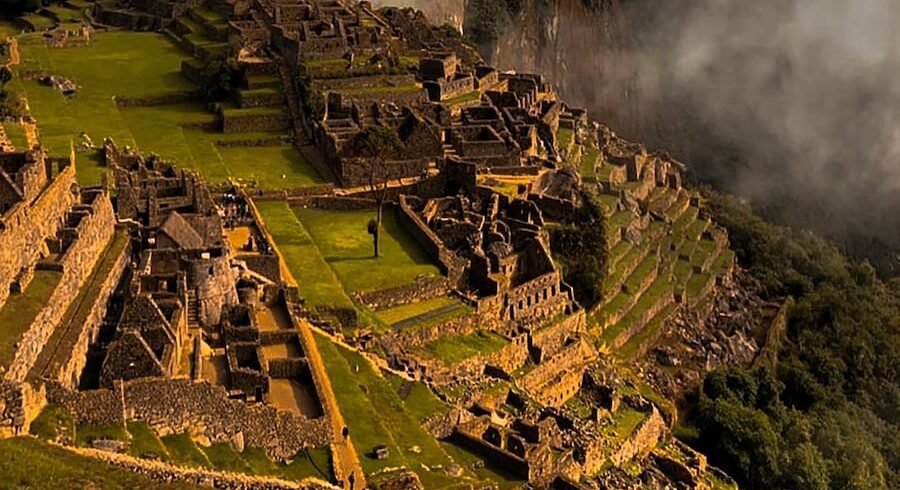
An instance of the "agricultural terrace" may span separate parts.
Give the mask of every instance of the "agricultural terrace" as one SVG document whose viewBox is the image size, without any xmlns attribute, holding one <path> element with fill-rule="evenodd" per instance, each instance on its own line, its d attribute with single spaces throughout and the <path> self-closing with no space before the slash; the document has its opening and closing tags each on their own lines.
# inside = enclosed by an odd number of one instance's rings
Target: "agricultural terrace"
<svg viewBox="0 0 900 490">
<path fill-rule="evenodd" d="M 88 481 L 96 488 L 128 488 L 136 490 L 164 489 L 183 490 L 199 488 L 185 483 L 160 483 L 133 472 L 102 463 L 95 458 L 79 455 L 58 446 L 48 444 L 32 437 L 18 437 L 0 440 L 0 454 L 4 454 L 0 461 L 0 471 L 7 482 L 14 483 L 14 488 L 84 488 Z"/>
<path fill-rule="evenodd" d="M 119 441 L 126 444 L 126 453 L 134 457 L 155 459 L 186 467 L 211 469 L 278 478 L 295 481 L 310 476 L 331 482 L 334 478 L 331 470 L 330 451 L 326 448 L 313 448 L 305 450 L 289 463 L 276 463 L 269 459 L 263 450 L 255 448 L 245 448 L 243 452 L 237 453 L 228 442 L 217 443 L 205 446 L 195 441 L 187 433 L 171 434 L 160 438 L 145 421 L 131 421 L 126 426 L 105 424 L 101 425 L 77 424 L 66 410 L 58 406 L 48 404 L 31 425 L 31 433 L 39 439 L 48 440 L 69 440 L 82 447 L 91 447 L 94 440 L 101 439 Z"/>
<path fill-rule="evenodd" d="M 287 189 L 322 183 L 322 179 L 300 152 L 287 143 L 281 132 L 245 133 L 221 133 L 219 116 L 199 103 L 189 101 L 188 95 L 198 88 L 181 74 L 181 64 L 189 55 L 168 38 L 160 34 L 112 31 L 96 33 L 90 45 L 82 47 L 52 48 L 46 46 L 40 34 L 29 34 L 18 37 L 22 63 L 15 68 L 17 75 L 12 87 L 22 91 L 27 97 L 31 114 L 38 121 L 42 142 L 52 155 L 67 155 L 72 144 L 79 145 L 85 132 L 97 146 L 108 136 L 121 145 L 135 146 L 145 153 L 155 153 L 182 166 L 199 171 L 210 183 L 223 182 L 230 178 L 265 189 Z M 84 184 L 98 184 L 103 171 L 99 156 L 89 153 L 78 153 L 78 178 Z M 79 89 L 74 96 L 67 97 L 33 79 L 38 72 L 70 78 Z M 228 146 L 240 142 L 265 140 L 262 146 Z M 133 105 L 140 98 L 140 105 Z"/>
</svg>

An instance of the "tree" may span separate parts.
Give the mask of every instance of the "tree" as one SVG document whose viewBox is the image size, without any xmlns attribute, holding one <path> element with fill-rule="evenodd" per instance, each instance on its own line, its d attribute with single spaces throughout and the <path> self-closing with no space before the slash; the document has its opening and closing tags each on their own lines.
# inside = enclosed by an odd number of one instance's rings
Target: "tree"
<svg viewBox="0 0 900 490">
<path fill-rule="evenodd" d="M 11 71 L 7 66 L 2 66 L 0 69 L 0 87 L 4 86 L 12 80 L 13 76 Z"/>
<path fill-rule="evenodd" d="M 200 90 L 202 99 L 207 102 L 218 102 L 223 100 L 231 94 L 233 88 L 237 86 L 241 77 L 240 70 L 233 58 L 226 56 L 212 58 L 205 62 L 201 70 L 200 76 L 201 80 Z"/>
<path fill-rule="evenodd" d="M 374 257 L 379 257 L 379 246 L 380 232 L 383 215 L 383 206 L 386 199 L 390 178 L 386 163 L 388 159 L 395 158 L 401 153 L 402 145 L 396 132 L 385 127 L 370 125 L 353 137 L 348 143 L 346 151 L 350 154 L 361 159 L 363 163 L 367 168 L 368 186 L 376 201 L 376 218 L 368 223 L 368 233 L 373 236 Z"/>
<path fill-rule="evenodd" d="M 587 307 L 591 306 L 601 299 L 602 291 L 602 280 L 608 275 L 606 225 L 603 206 L 592 191 L 583 191 L 580 207 L 569 221 L 551 230 L 551 250 L 559 262 L 566 282 L 572 285 L 575 290 L 576 298 Z"/>
<path fill-rule="evenodd" d="M 24 118 L 27 114 L 27 104 L 24 98 L 20 93 L 8 90 L 0 90 L 0 118 L 5 118 L 7 117 L 17 119 Z"/>
</svg>

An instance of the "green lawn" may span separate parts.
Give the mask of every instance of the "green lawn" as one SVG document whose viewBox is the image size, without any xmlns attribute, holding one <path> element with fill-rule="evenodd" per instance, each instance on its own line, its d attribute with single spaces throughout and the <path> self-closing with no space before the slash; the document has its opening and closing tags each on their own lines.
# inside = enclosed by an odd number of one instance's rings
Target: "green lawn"
<svg viewBox="0 0 900 490">
<path fill-rule="evenodd" d="M 586 147 L 580 163 L 579 169 L 583 177 L 595 177 L 596 175 L 595 165 L 600 155 L 600 153 L 598 149 L 591 147 Z"/>
<path fill-rule="evenodd" d="M 73 441 L 75 437 L 75 423 L 73 418 L 69 411 L 62 407 L 57 405 L 47 405 L 32 422 L 29 429 L 31 434 L 42 439 L 55 441 L 60 440 Z"/>
<path fill-rule="evenodd" d="M 210 182 L 224 182 L 230 177 L 256 181 L 261 188 L 272 189 L 301 187 L 324 182 L 297 150 L 286 144 L 249 147 L 227 147 L 216 145 L 218 141 L 277 138 L 281 133 L 224 134 L 214 129 L 200 129 L 200 125 L 217 125 L 218 117 L 198 103 L 189 102 L 137 107 L 117 107 L 113 97 L 142 98 L 193 92 L 197 88 L 180 73 L 180 63 L 188 55 L 163 35 L 148 33 L 110 32 L 96 34 L 90 46 L 85 48 L 50 49 L 35 35 L 20 37 L 20 52 L 24 61 L 16 71 L 38 70 L 74 79 L 80 88 L 74 97 L 67 98 L 47 87 L 19 78 L 11 85 L 25 92 L 33 116 L 37 119 L 43 143 L 53 155 L 68 155 L 71 142 L 80 143 L 80 132 L 86 132 L 97 146 L 107 137 L 112 137 L 118 144 L 135 146 L 146 153 L 155 153 L 182 166 L 199 171 Z M 103 171 L 94 156 L 78 160 L 79 181 L 83 184 L 98 184 Z"/>
<path fill-rule="evenodd" d="M 398 395 L 394 384 L 374 370 L 359 354 L 337 345 L 323 335 L 315 334 L 316 340 L 337 399 L 345 418 L 365 472 L 369 474 L 382 469 L 404 466 L 417 473 L 427 489 L 453 487 L 474 475 L 466 475 L 463 479 L 449 477 L 439 469 L 428 470 L 422 466 L 433 467 L 454 462 L 437 441 L 417 423 L 417 415 L 424 406 L 417 406 L 417 410 L 407 410 L 406 404 Z M 374 446 L 385 445 L 389 448 L 389 457 L 383 460 L 375 459 L 371 454 Z M 424 394 L 417 392 L 415 404 L 423 403 Z"/>
<path fill-rule="evenodd" d="M 647 419 L 647 414 L 630 408 L 622 408 L 613 415 L 613 431 L 616 437 L 617 442 L 621 443 L 631 436 L 640 423 Z"/>
<path fill-rule="evenodd" d="M 309 76 L 313 78 L 346 78 L 352 76 L 370 76 L 382 74 L 405 74 L 409 68 L 414 67 L 419 63 L 418 57 L 400 56 L 398 67 L 390 67 L 385 64 L 380 66 L 369 63 L 369 56 L 358 56 L 354 58 L 352 72 L 347 70 L 348 61 L 342 58 L 308 60 L 303 62 Z"/>
<path fill-rule="evenodd" d="M 281 189 L 296 188 L 325 183 L 326 182 L 315 169 L 294 146 L 288 144 L 275 146 L 243 147 L 239 146 L 218 148 L 219 154 L 232 177 L 240 181 L 254 181 L 258 187 L 266 189 Z"/>
<path fill-rule="evenodd" d="M 47 444 L 31 437 L 18 437 L 0 441 L 0 474 L 4 488 L 43 488 L 66 489 L 101 488 L 126 488 L 139 490 L 162 489 L 185 489 L 200 488 L 182 483 L 171 483 L 167 484 L 153 481 L 136 473 L 114 467 L 95 459 L 77 455 L 61 448 Z"/>
<path fill-rule="evenodd" d="M 438 413 L 442 413 L 448 411 L 448 405 L 435 395 L 427 385 L 420 381 L 408 381 L 396 375 L 391 374 L 386 376 L 392 387 L 399 395 L 403 402 L 407 412 L 416 420 L 420 422 L 433 415 Z M 408 384 L 408 391 L 402 388 Z"/>
<path fill-rule="evenodd" d="M 286 203 L 282 201 L 261 201 L 256 204 L 266 228 L 273 238 L 287 265 L 297 281 L 301 296 L 312 306 L 336 306 L 352 308 L 353 304 L 342 288 L 340 283 L 329 266 L 321 256 L 318 249 L 306 230 Z"/>
<path fill-rule="evenodd" d="M 453 106 L 463 104 L 479 101 L 481 94 L 478 90 L 470 92 L 445 100 L 444 103 L 449 106 Z"/>
<path fill-rule="evenodd" d="M 166 460 L 170 457 L 165 446 L 145 421 L 133 421 L 126 424 L 131 437 L 131 441 L 128 451 L 130 455 L 137 457 L 154 457 L 157 459 Z"/>
<path fill-rule="evenodd" d="M 15 357 L 15 344 L 19 342 L 39 312 L 46 304 L 56 287 L 61 277 L 60 272 L 50 271 L 35 271 L 33 279 L 22 294 L 10 294 L 5 304 L 0 307 L 0 366 L 8 367 Z"/>
<path fill-rule="evenodd" d="M 16 150 L 21 151 L 29 149 L 24 128 L 21 124 L 14 122 L 7 122 L 2 124 L 6 135 Z"/>
<path fill-rule="evenodd" d="M 409 84 L 405 85 L 393 85 L 371 86 L 354 87 L 342 88 L 334 90 L 343 94 L 353 96 L 368 96 L 411 93 L 425 90 L 418 84 Z"/>
<path fill-rule="evenodd" d="M 522 480 L 506 471 L 501 467 L 491 462 L 482 460 L 480 456 L 468 450 L 450 442 L 441 442 L 441 445 L 448 454 L 460 465 L 475 473 L 476 477 L 482 480 L 490 482 L 501 490 L 511 490 L 523 488 L 527 482 Z"/>
<path fill-rule="evenodd" d="M 214 443 L 209 447 L 203 448 L 203 452 L 214 467 L 220 470 L 241 473 L 251 473 L 251 468 L 232 447 L 230 443 L 226 442 Z"/>
<path fill-rule="evenodd" d="M 19 37 L 19 45 L 22 62 L 15 70 L 20 73 L 27 70 L 37 70 L 73 79 L 80 89 L 75 97 L 67 98 L 50 88 L 19 78 L 13 83 L 14 88 L 22 89 L 26 94 L 32 114 L 39 122 L 43 144 L 54 154 L 67 154 L 71 139 L 77 140 L 80 133 L 85 130 L 98 144 L 108 135 L 122 144 L 134 144 L 134 140 L 114 101 L 112 96 L 146 97 L 185 92 L 194 89 L 193 85 L 180 74 L 180 63 L 186 54 L 161 34 L 123 32 L 96 33 L 89 47 L 57 49 L 47 47 L 40 36 L 35 34 Z"/>
<path fill-rule="evenodd" d="M 190 437 L 187 433 L 173 435 L 169 435 L 162 438 L 162 441 L 171 457 L 171 462 L 181 465 L 191 467 L 202 467 L 209 468 L 213 467 L 210 461 L 205 454 Z"/>
<path fill-rule="evenodd" d="M 488 354 L 498 351 L 509 343 L 506 338 L 498 334 L 484 331 L 472 334 L 443 337 L 423 346 L 423 350 L 430 355 L 440 360 L 446 366 L 452 366 L 475 356 Z"/>
<path fill-rule="evenodd" d="M 557 146 L 560 150 L 567 149 L 574 143 L 575 139 L 575 132 L 571 129 L 560 127 L 557 132 Z"/>
<path fill-rule="evenodd" d="M 411 283 L 420 275 L 439 275 L 439 270 L 399 222 L 393 209 L 388 208 L 384 210 L 380 243 L 380 257 L 374 258 L 372 237 L 367 233 L 367 223 L 375 217 L 375 210 L 347 211 L 338 211 L 296 207 L 292 209 L 313 239 L 322 254 L 348 292 L 361 292 L 381 289 Z"/>
</svg>

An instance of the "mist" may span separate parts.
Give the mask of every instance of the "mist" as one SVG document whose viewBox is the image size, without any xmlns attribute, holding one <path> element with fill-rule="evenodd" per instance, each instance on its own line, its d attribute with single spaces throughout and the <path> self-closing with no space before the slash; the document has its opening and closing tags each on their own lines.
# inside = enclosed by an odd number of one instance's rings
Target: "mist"
<svg viewBox="0 0 900 490">
<path fill-rule="evenodd" d="M 900 0 L 645 0 L 595 1 L 599 11 L 588 15 L 581 0 L 536 0 L 524 9 L 520 22 L 512 22 L 505 36 L 485 53 L 500 67 L 542 72 L 559 86 L 564 99 L 588 108 L 594 118 L 656 149 L 669 150 L 688 165 L 695 179 L 746 197 L 769 218 L 830 236 L 854 251 L 882 259 L 900 249 L 900 30 Z"/>
<path fill-rule="evenodd" d="M 462 25 L 462 20 L 464 7 L 463 0 L 373 0 L 373 4 L 377 7 L 411 7 L 423 11 L 431 23 L 438 25 L 448 23 L 457 27 Z"/>
</svg>

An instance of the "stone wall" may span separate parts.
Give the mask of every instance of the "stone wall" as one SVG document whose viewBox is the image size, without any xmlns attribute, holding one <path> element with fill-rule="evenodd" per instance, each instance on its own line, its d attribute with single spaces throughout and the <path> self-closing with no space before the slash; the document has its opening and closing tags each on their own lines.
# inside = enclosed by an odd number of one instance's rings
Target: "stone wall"
<svg viewBox="0 0 900 490">
<path fill-rule="evenodd" d="M 285 96 L 281 93 L 257 93 L 242 91 L 237 91 L 237 99 L 238 105 L 242 108 L 250 108 L 259 107 L 278 106 L 283 105 L 285 101 Z"/>
<path fill-rule="evenodd" d="M 553 406 L 559 406 L 578 391 L 585 366 L 596 358 L 596 352 L 585 339 L 579 339 L 561 351 L 555 356 L 539 365 L 518 380 L 518 384 L 533 397 L 543 404 Z"/>
<path fill-rule="evenodd" d="M 188 275 L 194 282 L 188 286 L 196 289 L 196 299 L 198 303 L 198 313 L 200 321 L 206 325 L 215 325 L 219 323 L 221 314 L 224 306 L 238 303 L 237 292 L 235 286 L 235 276 L 228 257 L 224 254 L 218 257 L 202 258 L 193 259 L 190 263 L 191 270 Z"/>
<path fill-rule="evenodd" d="M 296 198 L 316 196 L 328 196 L 333 195 L 334 187 L 333 183 L 320 184 L 298 188 L 274 191 L 275 190 L 247 189 L 243 189 L 247 194 L 253 196 L 255 200 L 263 201 L 282 200 L 290 200 Z"/>
<path fill-rule="evenodd" d="M 138 98 L 115 96 L 114 101 L 119 108 L 138 107 L 152 106 L 169 105 L 187 103 L 196 99 L 196 94 L 190 93 L 177 93 L 164 95 Z"/>
<path fill-rule="evenodd" d="M 274 282 L 279 282 L 281 279 L 281 272 L 280 263 L 278 257 L 274 255 L 248 254 L 238 254 L 234 258 L 239 261 L 243 261 L 246 265 L 248 269 Z"/>
<path fill-rule="evenodd" d="M 619 334 L 613 341 L 612 348 L 618 349 L 624 345 L 630 338 L 638 333 L 661 311 L 675 302 L 675 297 L 671 289 L 669 287 L 657 300 L 654 304 L 642 311 L 640 316 L 631 323 L 627 329 Z M 711 278 L 711 282 L 714 286 L 714 279 Z"/>
<path fill-rule="evenodd" d="M 115 290 L 129 262 L 131 249 L 129 240 L 119 253 L 109 273 L 103 280 L 96 296 L 92 298 L 85 298 L 90 306 L 84 316 L 80 315 L 76 318 L 67 318 L 73 323 L 63 337 L 59 339 L 54 354 L 48 359 L 48 363 L 41 376 L 51 380 L 59 382 L 70 389 L 74 389 L 78 386 L 79 378 L 86 364 L 89 348 L 97 339 L 107 311 L 108 301 L 110 297 Z M 42 358 L 48 353 L 42 353 Z"/>
<path fill-rule="evenodd" d="M 104 194 L 96 198 L 91 206 L 91 214 L 82 219 L 77 229 L 78 236 L 58 262 L 62 265 L 63 271 L 59 283 L 44 307 L 38 314 L 21 340 L 14 359 L 4 376 L 5 379 L 16 382 L 22 382 L 36 361 L 38 356 L 61 321 L 71 303 L 78 295 L 110 240 L 114 231 L 115 220 L 108 194 Z"/>
<path fill-rule="evenodd" d="M 454 252 L 447 249 L 440 238 L 421 220 L 406 196 L 399 196 L 399 220 L 412 235 L 434 261 L 439 264 L 442 271 L 448 278 L 452 285 L 458 285 L 463 276 L 466 264 L 466 260 L 458 256 Z"/>
<path fill-rule="evenodd" d="M 429 158 L 414 158 L 399 160 L 388 160 L 383 163 L 384 169 L 378 173 L 380 181 L 396 181 L 401 179 L 421 176 L 427 170 L 429 163 Z M 337 169 L 341 183 L 343 187 L 354 187 L 369 186 L 372 171 L 369 163 L 362 159 L 339 157 L 338 167 Z"/>
<path fill-rule="evenodd" d="M 372 309 L 383 309 L 430 299 L 449 294 L 452 289 L 448 280 L 443 277 L 419 277 L 412 283 L 374 291 L 356 294 L 356 299 Z"/>
<path fill-rule="evenodd" d="M 246 446 L 263 449 L 270 458 L 281 461 L 291 459 L 303 448 L 323 446 L 331 441 L 327 417 L 309 419 L 299 414 L 279 410 L 270 405 L 246 403 L 238 400 L 229 399 L 224 388 L 205 382 L 196 382 L 185 379 L 152 379 L 148 378 L 126 382 L 112 390 L 104 389 L 76 392 L 57 386 L 48 389 L 48 401 L 63 406 L 73 414 L 77 423 L 100 424 L 118 424 L 123 422 L 123 414 L 129 420 L 147 421 L 159 435 L 187 432 L 195 436 L 202 436 L 215 443 L 228 441 L 242 433 Z M 124 411 L 120 390 L 124 390 Z"/>
<path fill-rule="evenodd" d="M 77 193 L 72 191 L 77 188 L 74 165 L 69 165 L 61 170 L 55 178 L 43 191 L 37 199 L 31 202 L 20 202 L 5 213 L 0 220 L 0 308 L 6 301 L 13 278 L 23 269 L 33 268 L 38 260 L 45 238 L 55 235 L 67 210 L 77 200 Z"/>
<path fill-rule="evenodd" d="M 532 332 L 531 349 L 532 359 L 539 363 L 544 359 L 551 358 L 561 351 L 567 340 L 584 331 L 586 327 L 586 315 L 584 310 L 578 310 L 574 314 L 566 316 L 549 326 Z"/>
<path fill-rule="evenodd" d="M 664 420 L 655 406 L 653 406 L 648 417 L 643 421 L 627 440 L 622 443 L 609 459 L 615 466 L 620 466 L 636 457 L 645 456 L 651 452 L 656 446 L 660 438 L 668 432 L 668 428 Z"/>
<path fill-rule="evenodd" d="M 26 432 L 30 423 L 45 404 L 45 393 L 42 386 L 34 387 L 27 383 L 16 383 L 0 379 L 0 438 L 22 434 Z"/>
<path fill-rule="evenodd" d="M 288 204 L 292 206 L 312 207 L 313 208 L 346 211 L 351 210 L 374 209 L 377 204 L 376 200 L 353 197 L 335 196 L 305 196 L 288 199 Z"/>
<path fill-rule="evenodd" d="M 385 335 L 389 342 L 405 349 L 409 349 L 421 346 L 442 337 L 449 336 L 469 335 L 490 326 L 490 322 L 485 322 L 483 316 L 476 313 L 470 313 L 439 324 L 424 326 L 392 332 Z"/>
<path fill-rule="evenodd" d="M 203 468 L 194 468 L 178 467 L 164 462 L 135 458 L 128 455 L 87 448 L 74 448 L 68 447 L 67 450 L 77 454 L 95 459 L 99 462 L 118 467 L 130 472 L 139 474 L 151 480 L 164 484 L 170 484 L 174 482 L 183 482 L 193 486 L 224 489 L 244 490 L 248 489 L 271 490 L 324 490 L 338 488 L 327 483 L 311 478 L 307 478 L 298 482 L 290 482 L 269 477 L 253 476 L 229 472 L 216 471 Z"/>
<path fill-rule="evenodd" d="M 474 357 L 463 361 L 449 368 L 438 370 L 428 374 L 437 382 L 455 378 L 476 377 L 482 375 L 487 365 L 505 372 L 510 373 L 527 363 L 528 357 L 528 339 L 526 335 L 520 335 L 510 339 L 510 343 L 494 353 Z"/>
<path fill-rule="evenodd" d="M 245 132 L 257 132 L 280 131 L 289 128 L 291 123 L 287 113 L 281 114 L 230 116 L 224 113 L 222 115 L 222 131 L 226 133 Z"/>
</svg>

